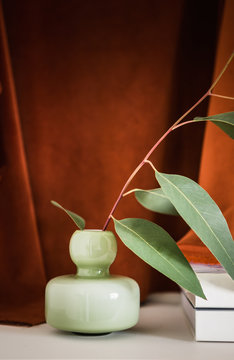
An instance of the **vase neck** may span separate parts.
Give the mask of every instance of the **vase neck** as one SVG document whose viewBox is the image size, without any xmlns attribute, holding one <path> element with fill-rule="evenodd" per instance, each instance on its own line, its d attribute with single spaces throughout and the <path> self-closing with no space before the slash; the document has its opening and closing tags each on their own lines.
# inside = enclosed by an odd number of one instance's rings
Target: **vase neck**
<svg viewBox="0 0 234 360">
<path fill-rule="evenodd" d="M 89 278 L 99 278 L 108 277 L 109 275 L 109 267 L 78 267 L 77 269 L 77 273 L 78 277 Z"/>
<path fill-rule="evenodd" d="M 117 246 L 115 237 L 113 233 L 109 231 L 80 230 L 78 230 L 73 233 L 71 239 L 69 248 L 72 261 L 76 264 L 77 268 L 77 276 L 84 278 L 103 278 L 109 276 L 109 267 L 113 262 L 115 258 L 117 250 Z"/>
</svg>

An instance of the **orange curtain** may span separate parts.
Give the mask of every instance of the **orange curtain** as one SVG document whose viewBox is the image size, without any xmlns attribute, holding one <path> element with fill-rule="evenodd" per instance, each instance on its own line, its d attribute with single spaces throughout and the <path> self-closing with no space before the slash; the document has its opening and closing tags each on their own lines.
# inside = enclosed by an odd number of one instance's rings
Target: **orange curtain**
<svg viewBox="0 0 234 360">
<path fill-rule="evenodd" d="M 45 284 L 51 277 L 76 271 L 69 257 L 68 246 L 74 226 L 64 214 L 50 205 L 49 200 L 53 199 L 86 218 L 88 228 L 101 228 L 126 179 L 164 131 L 206 91 L 211 82 L 215 57 L 217 72 L 226 59 L 229 48 L 221 48 L 221 39 L 226 30 L 232 35 L 231 23 L 226 26 L 227 8 L 232 1 L 227 1 L 223 10 L 222 1 L 182 1 L 128 0 L 112 1 L 54 0 L 30 1 L 2 0 L 1 17 L 0 80 L 2 84 L 0 130 L 0 164 L 1 168 L 0 191 L 0 293 L 0 321 L 34 324 L 44 321 L 43 309 Z M 162 144 L 151 158 L 159 170 L 184 174 L 194 179 L 198 178 L 204 126 L 200 125 L 191 129 L 184 127 L 174 133 Z M 141 261 L 118 240 L 118 255 L 111 272 L 131 276 L 140 284 L 142 301 L 151 290 L 175 288 L 173 284 Z M 152 214 L 138 205 L 130 195 L 121 201 L 115 214 L 116 218 L 131 217 L 144 217 L 159 222 L 178 240 L 188 230 L 182 221 Z M 131 187 L 152 188 L 156 186 L 151 168 L 145 167 L 135 178 Z M 206 115 L 208 103 L 204 102 L 194 114 Z M 208 133 L 207 129 L 202 158 L 203 164 Z M 219 45 L 215 56 L 218 34 Z"/>
<path fill-rule="evenodd" d="M 231 232 L 234 233 L 234 197 L 233 186 L 234 182 L 233 161 L 234 148 L 232 139 L 226 135 L 213 124 L 207 124 L 203 146 L 200 171 L 199 182 L 204 189 L 206 189 L 211 196 L 219 206 L 227 221 Z M 225 5 L 221 28 L 218 40 L 216 61 L 214 75 L 214 81 L 234 49 L 234 38 L 232 13 L 234 13 L 234 1 L 227 1 Z M 179 246 L 190 262 L 213 264 L 218 264 L 217 260 L 191 230 L 179 243 Z M 234 61 L 233 61 L 213 91 L 214 93 L 234 97 Z M 209 115 L 233 111 L 233 100 L 224 99 L 222 98 L 212 97 L 209 106 Z"/>
<path fill-rule="evenodd" d="M 1 230 L 0 249 L 0 281 L 1 285 L 0 296 L 0 320 L 26 323 L 30 323 L 30 317 L 35 323 L 40 322 L 43 317 L 42 301 L 43 295 L 43 289 L 46 279 L 38 230 L 35 210 L 24 144 L 20 118 L 16 95 L 13 75 L 4 24 L 2 11 L 0 17 L 1 55 L 1 167 L 0 190 L 0 226 Z"/>
</svg>

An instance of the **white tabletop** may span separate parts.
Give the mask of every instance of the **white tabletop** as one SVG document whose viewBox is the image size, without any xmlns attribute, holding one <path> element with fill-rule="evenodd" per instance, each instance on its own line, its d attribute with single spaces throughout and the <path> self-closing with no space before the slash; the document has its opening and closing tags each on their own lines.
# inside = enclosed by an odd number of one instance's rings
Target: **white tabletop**
<svg viewBox="0 0 234 360">
<path fill-rule="evenodd" d="M 0 326 L 0 359 L 134 359 L 187 360 L 217 360 L 229 360 L 234 359 L 234 343 L 229 343 L 195 342 L 188 323 L 183 313 L 180 303 L 180 295 L 175 293 L 152 294 L 145 305 L 141 307 L 139 323 L 134 327 L 126 331 L 113 333 L 101 336 L 83 336 L 67 332 L 63 332 L 52 328 L 46 324 L 30 327 L 22 327 L 3 325 Z"/>
</svg>

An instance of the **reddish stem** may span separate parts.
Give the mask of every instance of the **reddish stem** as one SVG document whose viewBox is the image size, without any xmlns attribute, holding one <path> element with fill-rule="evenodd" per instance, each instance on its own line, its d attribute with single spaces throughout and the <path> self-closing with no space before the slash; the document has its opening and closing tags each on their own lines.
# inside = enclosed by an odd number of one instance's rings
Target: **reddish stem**
<svg viewBox="0 0 234 360">
<path fill-rule="evenodd" d="M 209 94 L 214 97 L 217 97 L 230 100 L 234 100 L 234 97 L 227 96 L 213 93 Z"/>
<path fill-rule="evenodd" d="M 122 196 L 129 184 L 135 176 L 145 163 L 152 153 L 158 146 L 167 135 L 171 132 L 173 128 L 171 126 L 167 131 L 156 143 L 150 150 L 141 162 L 136 168 L 130 176 L 123 187 L 112 209 L 104 225 L 103 230 L 105 230 L 106 229 L 113 214 L 118 204 L 122 197 Z"/>
<path fill-rule="evenodd" d="M 150 156 L 160 144 L 174 128 L 183 118 L 187 115 L 199 104 L 209 95 L 208 91 L 204 96 L 197 101 L 191 108 L 174 123 L 161 137 L 154 145 L 147 154 L 141 162 L 136 168 L 130 176 L 124 185 L 107 219 L 104 225 L 103 230 L 107 230 L 106 229 L 113 214 L 122 197 L 122 196 L 129 184 L 148 159 Z"/>
<path fill-rule="evenodd" d="M 124 185 L 106 221 L 103 228 L 103 232 L 107 227 L 113 214 L 121 199 L 125 191 L 129 184 L 138 172 L 147 161 L 150 156 L 171 131 L 185 124 L 187 124 L 191 122 L 192 121 L 185 122 L 179 125 L 178 124 L 195 108 L 206 98 L 209 96 L 213 95 L 212 92 L 213 89 L 220 79 L 227 68 L 232 59 L 234 55 L 234 53 L 232 53 L 232 54 L 228 60 L 224 67 L 214 82 L 209 89 L 195 104 L 176 121 L 161 137 L 154 145 L 133 172 L 128 179 Z"/>
<path fill-rule="evenodd" d="M 192 107 L 175 122 L 161 137 L 154 145 L 147 154 L 141 162 L 136 168 L 130 176 L 124 185 L 107 219 L 104 225 L 103 230 L 107 230 L 106 229 L 113 214 L 125 191 L 129 184 L 138 172 L 146 162 L 151 155 L 160 144 L 174 128 L 183 118 L 187 115 L 199 104 L 209 95 L 209 90 L 205 95 L 198 100 Z"/>
<path fill-rule="evenodd" d="M 174 130 L 182 126 L 192 123 L 197 123 L 197 121 L 193 120 L 188 120 L 190 121 L 186 121 L 179 124 L 174 127 L 173 130 Z"/>
</svg>

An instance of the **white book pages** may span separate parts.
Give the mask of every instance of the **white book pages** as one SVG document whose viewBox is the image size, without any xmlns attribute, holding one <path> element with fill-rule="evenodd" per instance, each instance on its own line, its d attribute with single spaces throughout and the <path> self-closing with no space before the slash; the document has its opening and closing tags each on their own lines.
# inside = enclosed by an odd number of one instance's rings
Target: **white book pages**
<svg viewBox="0 0 234 360">
<path fill-rule="evenodd" d="M 227 308 L 234 309 L 234 282 L 229 275 L 225 272 L 208 272 L 206 273 L 197 273 L 197 276 L 200 282 L 207 300 L 201 298 L 192 294 L 188 291 L 184 289 L 183 290 L 187 297 L 195 308 Z"/>
<path fill-rule="evenodd" d="M 182 301 L 182 306 L 185 313 L 189 321 L 190 326 L 193 333 L 196 341 L 207 341 L 230 342 L 234 342 L 234 310 L 226 309 L 207 309 L 203 308 L 198 309 L 194 308 L 188 299 L 182 291 L 181 299 Z"/>
</svg>

